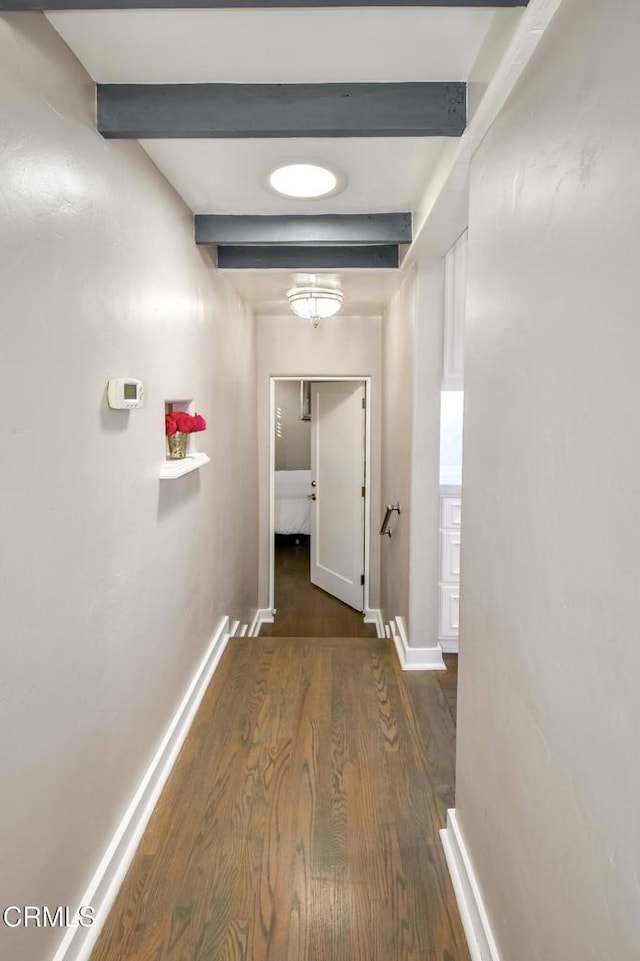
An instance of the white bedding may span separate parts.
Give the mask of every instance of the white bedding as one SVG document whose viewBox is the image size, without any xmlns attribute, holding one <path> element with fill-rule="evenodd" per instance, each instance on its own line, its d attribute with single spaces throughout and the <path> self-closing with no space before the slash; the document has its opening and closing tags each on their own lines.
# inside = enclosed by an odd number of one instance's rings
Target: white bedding
<svg viewBox="0 0 640 961">
<path fill-rule="evenodd" d="M 275 471 L 275 533 L 282 534 L 311 534 L 311 501 L 308 496 L 311 492 L 311 470 L 299 470 L 295 471 Z"/>
</svg>

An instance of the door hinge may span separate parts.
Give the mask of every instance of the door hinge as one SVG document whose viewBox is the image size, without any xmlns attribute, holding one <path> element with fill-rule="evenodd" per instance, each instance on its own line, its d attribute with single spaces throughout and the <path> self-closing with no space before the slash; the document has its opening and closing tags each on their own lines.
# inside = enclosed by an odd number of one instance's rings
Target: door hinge
<svg viewBox="0 0 640 961">
<path fill-rule="evenodd" d="M 366 398 L 362 398 L 362 409 L 366 409 Z"/>
<path fill-rule="evenodd" d="M 360 580 L 361 586 L 364 586 L 365 582 L 365 576 L 366 575 L 362 574 Z"/>
<path fill-rule="evenodd" d="M 365 486 L 362 486 L 361 489 L 361 496 L 364 498 L 366 495 L 366 490 Z"/>
</svg>

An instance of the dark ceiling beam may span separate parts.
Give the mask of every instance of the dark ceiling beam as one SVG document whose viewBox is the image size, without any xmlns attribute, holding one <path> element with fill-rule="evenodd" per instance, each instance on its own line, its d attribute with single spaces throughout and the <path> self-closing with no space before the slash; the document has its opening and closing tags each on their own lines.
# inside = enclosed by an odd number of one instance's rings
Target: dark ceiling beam
<svg viewBox="0 0 640 961">
<path fill-rule="evenodd" d="M 488 8 L 525 7 L 529 0 L 181 0 L 99 0 L 0 0 L 0 11 L 17 11 L 34 10 L 38 11 L 77 10 L 154 9 L 223 9 L 282 8 L 299 9 L 319 7 L 388 7 L 392 8 L 405 7 L 450 7 Z"/>
<path fill-rule="evenodd" d="M 461 136 L 466 126 L 466 85 L 461 82 L 393 83 L 243 84 L 216 83 L 208 84 L 110 84 L 97 86 L 97 107 L 98 129 L 105 138 L 228 138 Z"/>
<path fill-rule="evenodd" d="M 412 218 L 410 213 L 383 213 L 377 214 L 245 216 L 237 215 L 195 215 L 195 239 L 197 244 L 242 245 L 274 244 L 279 245 L 321 245 L 408 244 L 412 242 Z"/>
<path fill-rule="evenodd" d="M 219 269 L 273 269 L 312 270 L 344 268 L 397 268 L 399 264 L 398 245 L 339 246 L 335 247 L 281 246 L 222 246 L 217 247 L 217 261 Z"/>
</svg>

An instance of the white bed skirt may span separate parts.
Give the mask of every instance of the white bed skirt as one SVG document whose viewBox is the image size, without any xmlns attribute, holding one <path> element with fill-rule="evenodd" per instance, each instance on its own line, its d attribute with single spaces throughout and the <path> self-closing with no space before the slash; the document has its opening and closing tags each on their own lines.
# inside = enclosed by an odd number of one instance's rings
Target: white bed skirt
<svg viewBox="0 0 640 961">
<path fill-rule="evenodd" d="M 312 503 L 309 497 L 311 490 L 311 470 L 299 470 L 295 471 L 275 471 L 275 534 L 311 534 L 311 511 Z"/>
</svg>

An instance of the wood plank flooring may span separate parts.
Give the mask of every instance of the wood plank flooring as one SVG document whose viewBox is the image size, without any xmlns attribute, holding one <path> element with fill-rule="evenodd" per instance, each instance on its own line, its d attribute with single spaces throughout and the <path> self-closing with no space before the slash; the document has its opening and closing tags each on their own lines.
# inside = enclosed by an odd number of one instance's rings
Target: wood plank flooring
<svg viewBox="0 0 640 961">
<path fill-rule="evenodd" d="M 312 585 L 309 579 L 309 543 L 307 539 L 296 545 L 294 538 L 282 539 L 276 541 L 275 560 L 275 598 L 276 616 L 273 624 L 262 626 L 261 636 L 305 636 L 376 637 L 374 625 L 364 623 L 362 613 L 356 611 L 319 588 Z"/>
<path fill-rule="evenodd" d="M 437 673 L 402 673 L 389 640 L 346 638 L 235 638 L 229 643 L 92 956 L 92 961 L 470 961 L 437 833 L 453 800 L 455 727 L 449 703 L 453 686 Z"/>
</svg>

